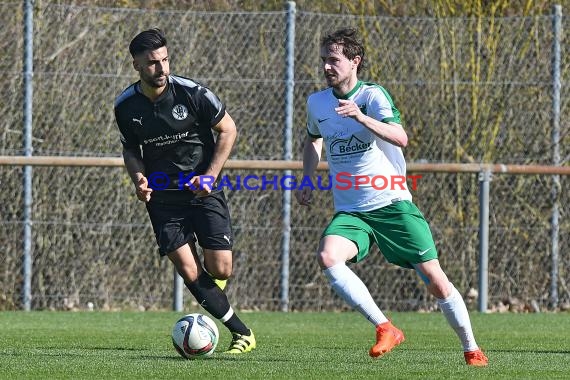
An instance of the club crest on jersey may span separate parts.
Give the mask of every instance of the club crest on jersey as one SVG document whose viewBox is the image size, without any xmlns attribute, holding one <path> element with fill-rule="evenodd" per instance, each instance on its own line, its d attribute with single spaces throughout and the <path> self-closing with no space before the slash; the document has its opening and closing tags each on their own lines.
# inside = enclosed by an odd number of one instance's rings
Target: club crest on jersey
<svg viewBox="0 0 570 380">
<path fill-rule="evenodd" d="M 178 120 L 183 120 L 187 118 L 188 114 L 188 110 L 185 106 L 181 104 L 178 104 L 173 107 L 172 112 L 173 117 Z"/>
</svg>

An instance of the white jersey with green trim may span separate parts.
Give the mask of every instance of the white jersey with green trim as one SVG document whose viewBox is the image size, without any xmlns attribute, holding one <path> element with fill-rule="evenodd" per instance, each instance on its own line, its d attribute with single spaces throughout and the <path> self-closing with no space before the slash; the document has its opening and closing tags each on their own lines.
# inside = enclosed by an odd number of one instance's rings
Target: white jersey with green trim
<svg viewBox="0 0 570 380">
<path fill-rule="evenodd" d="M 307 101 L 307 129 L 310 136 L 323 139 L 329 166 L 334 203 L 336 211 L 369 211 L 383 207 L 399 200 L 411 200 L 412 196 L 407 187 L 406 180 L 406 164 L 402 149 L 378 137 L 363 125 L 352 118 L 339 116 L 335 110 L 339 103 L 339 99 L 330 87 L 322 91 L 311 94 Z M 353 90 L 343 97 L 355 102 L 363 113 L 379 121 L 401 123 L 400 114 L 388 92 L 382 87 L 376 84 L 359 81 Z"/>
</svg>

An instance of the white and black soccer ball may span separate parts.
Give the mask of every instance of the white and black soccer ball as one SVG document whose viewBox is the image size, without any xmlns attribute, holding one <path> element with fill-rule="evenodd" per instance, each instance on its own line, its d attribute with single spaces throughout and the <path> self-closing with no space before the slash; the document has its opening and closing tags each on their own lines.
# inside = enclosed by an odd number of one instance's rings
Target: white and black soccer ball
<svg viewBox="0 0 570 380">
<path fill-rule="evenodd" d="M 212 355 L 218 343 L 219 337 L 219 331 L 214 321 L 208 316 L 198 313 L 192 313 L 180 318 L 175 324 L 172 330 L 172 340 L 174 347 L 181 356 L 188 359 L 207 357 Z"/>
</svg>

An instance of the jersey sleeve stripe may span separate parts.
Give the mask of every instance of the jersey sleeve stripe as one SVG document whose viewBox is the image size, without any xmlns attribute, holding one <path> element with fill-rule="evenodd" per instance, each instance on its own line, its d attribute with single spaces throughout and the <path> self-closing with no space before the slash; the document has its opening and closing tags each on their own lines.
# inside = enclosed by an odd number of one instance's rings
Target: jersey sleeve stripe
<svg viewBox="0 0 570 380">
<path fill-rule="evenodd" d="M 310 137 L 315 138 L 321 138 L 323 137 L 319 134 L 312 134 L 307 128 L 307 132 Z"/>
<path fill-rule="evenodd" d="M 134 95 L 135 93 L 135 84 L 134 84 L 125 89 L 115 100 L 114 105 L 115 109 L 121 103 L 128 98 Z"/>
</svg>

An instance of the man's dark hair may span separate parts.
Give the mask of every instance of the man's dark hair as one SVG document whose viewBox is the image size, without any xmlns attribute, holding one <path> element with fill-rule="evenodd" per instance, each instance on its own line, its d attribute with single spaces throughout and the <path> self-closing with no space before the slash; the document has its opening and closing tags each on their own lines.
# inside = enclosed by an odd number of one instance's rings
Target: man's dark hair
<svg viewBox="0 0 570 380">
<path fill-rule="evenodd" d="M 133 59 L 135 56 L 148 50 L 154 50 L 158 49 L 167 45 L 167 41 L 166 38 L 161 30 L 157 28 L 153 28 L 139 33 L 131 42 L 129 46 L 129 51 Z"/>
<path fill-rule="evenodd" d="M 342 48 L 342 54 L 350 60 L 354 59 L 356 56 L 360 56 L 361 60 L 357 68 L 357 73 L 360 73 L 361 70 L 365 68 L 365 49 L 359 37 L 358 32 L 355 28 L 344 28 L 325 35 L 321 40 L 321 47 L 328 47 L 335 44 Z"/>
</svg>

